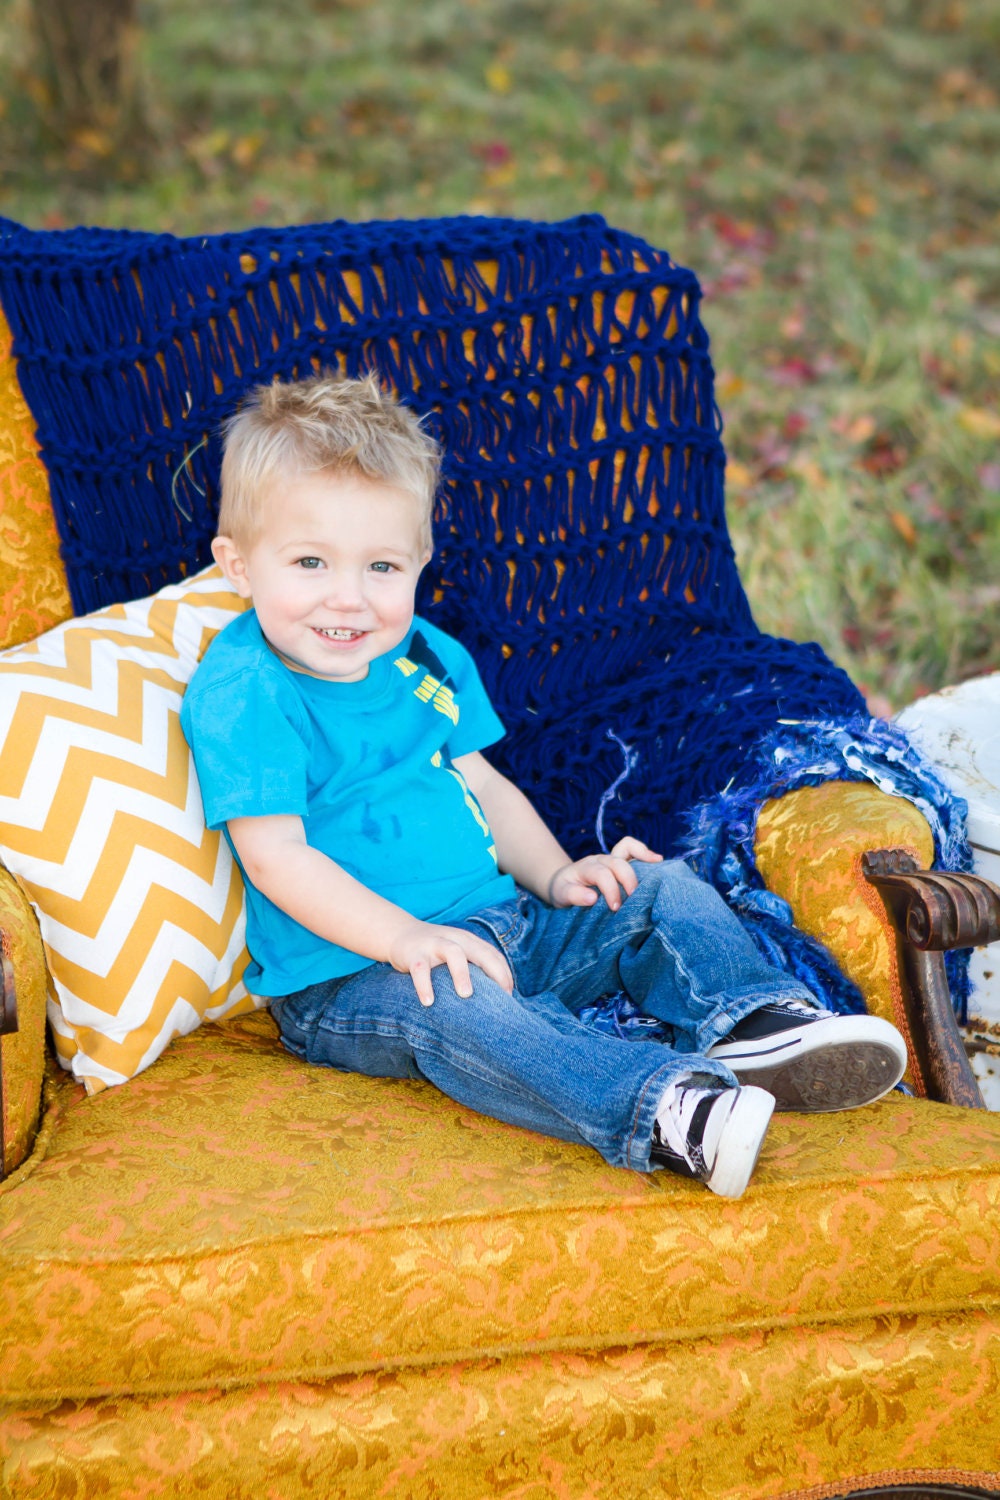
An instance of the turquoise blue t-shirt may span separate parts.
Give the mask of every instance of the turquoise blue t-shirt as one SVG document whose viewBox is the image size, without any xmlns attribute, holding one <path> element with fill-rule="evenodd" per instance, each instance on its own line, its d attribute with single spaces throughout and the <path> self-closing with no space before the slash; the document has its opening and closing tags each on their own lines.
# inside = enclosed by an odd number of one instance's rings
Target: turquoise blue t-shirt
<svg viewBox="0 0 1000 1500">
<path fill-rule="evenodd" d="M 210 645 L 184 696 L 180 721 L 193 753 L 209 828 L 221 828 L 232 818 L 281 814 L 302 816 L 307 840 L 375 892 L 421 919 L 450 924 L 516 892 L 512 878 L 499 872 L 493 839 L 484 814 L 452 760 L 495 743 L 504 733 L 468 652 L 459 643 L 419 617 L 400 646 L 371 663 L 367 678 L 357 683 L 337 683 L 291 670 L 270 650 L 252 608 L 228 625 Z M 320 938 L 285 913 L 252 885 L 243 871 L 247 892 L 247 943 L 252 959 L 244 979 L 251 992 L 273 998 L 361 969 L 373 961 Z"/>
</svg>

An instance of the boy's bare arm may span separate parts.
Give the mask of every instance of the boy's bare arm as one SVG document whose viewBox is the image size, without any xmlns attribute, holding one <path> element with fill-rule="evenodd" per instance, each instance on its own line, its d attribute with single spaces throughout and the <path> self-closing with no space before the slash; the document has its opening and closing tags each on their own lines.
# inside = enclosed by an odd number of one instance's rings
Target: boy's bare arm
<svg viewBox="0 0 1000 1500">
<path fill-rule="evenodd" d="M 481 805 L 494 836 L 500 868 L 522 885 L 554 906 L 591 905 L 602 895 L 614 911 L 638 883 L 629 861 L 658 861 L 663 858 L 637 839 L 625 837 L 617 843 L 609 854 L 593 854 L 573 862 L 523 793 L 478 753 L 457 757 L 454 764 Z"/>
<path fill-rule="evenodd" d="M 466 998 L 473 993 L 468 964 L 474 963 L 510 993 L 513 986 L 509 965 L 496 947 L 466 930 L 422 921 L 373 892 L 326 855 L 307 844 L 301 817 L 280 815 L 231 819 L 227 826 L 245 872 L 254 885 L 277 906 L 315 934 L 372 960 L 389 962 L 400 972 L 409 972 L 422 1005 L 433 1004 L 431 968 L 446 963 L 458 994 Z"/>
</svg>

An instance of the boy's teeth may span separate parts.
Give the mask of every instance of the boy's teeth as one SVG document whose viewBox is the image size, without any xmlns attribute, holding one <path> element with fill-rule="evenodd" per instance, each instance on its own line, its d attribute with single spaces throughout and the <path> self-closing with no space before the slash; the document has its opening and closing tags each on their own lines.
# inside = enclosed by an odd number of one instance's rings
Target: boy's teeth
<svg viewBox="0 0 1000 1500">
<path fill-rule="evenodd" d="M 321 634 L 337 639 L 349 639 L 353 638 L 361 632 L 353 630 L 316 627 Z"/>
</svg>

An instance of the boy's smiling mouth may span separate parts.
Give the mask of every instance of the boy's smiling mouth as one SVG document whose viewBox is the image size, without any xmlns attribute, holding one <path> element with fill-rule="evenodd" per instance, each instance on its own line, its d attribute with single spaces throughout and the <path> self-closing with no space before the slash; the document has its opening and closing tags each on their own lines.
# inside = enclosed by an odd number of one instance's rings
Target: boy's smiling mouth
<svg viewBox="0 0 1000 1500">
<path fill-rule="evenodd" d="M 326 639 L 342 641 L 354 641 L 367 633 L 361 630 L 347 628 L 321 627 L 311 627 L 315 632 Z"/>
</svg>

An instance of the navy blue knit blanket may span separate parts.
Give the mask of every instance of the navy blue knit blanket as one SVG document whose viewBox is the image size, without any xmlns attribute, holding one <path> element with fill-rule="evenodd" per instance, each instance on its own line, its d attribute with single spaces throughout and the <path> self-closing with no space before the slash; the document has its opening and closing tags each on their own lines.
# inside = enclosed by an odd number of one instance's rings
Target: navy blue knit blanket
<svg viewBox="0 0 1000 1500">
<path fill-rule="evenodd" d="M 19 379 L 36 423 L 74 606 L 78 612 L 150 592 L 207 564 L 218 504 L 221 424 L 250 385 L 333 367 L 353 376 L 373 369 L 425 418 L 447 453 L 435 519 L 436 553 L 421 582 L 417 608 L 471 649 L 508 732 L 494 759 L 525 788 L 572 853 L 592 848 L 598 808 L 608 842 L 631 830 L 669 855 L 689 849 L 691 813 L 745 780 L 759 745 L 789 720 L 842 724 L 865 711 L 859 691 L 816 645 L 773 639 L 758 631 L 739 579 L 725 521 L 722 431 L 697 278 L 661 251 L 588 215 L 558 225 L 468 218 L 354 225 L 338 223 L 190 238 L 94 229 L 40 232 L 0 219 L 0 301 L 12 329 Z M 621 751 L 608 729 L 632 749 L 634 767 L 609 803 L 601 797 L 621 773 Z M 754 882 L 738 883 L 744 908 Z"/>
</svg>

